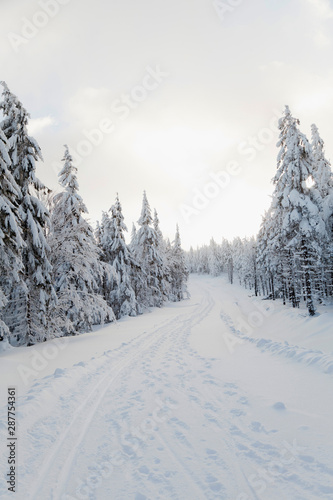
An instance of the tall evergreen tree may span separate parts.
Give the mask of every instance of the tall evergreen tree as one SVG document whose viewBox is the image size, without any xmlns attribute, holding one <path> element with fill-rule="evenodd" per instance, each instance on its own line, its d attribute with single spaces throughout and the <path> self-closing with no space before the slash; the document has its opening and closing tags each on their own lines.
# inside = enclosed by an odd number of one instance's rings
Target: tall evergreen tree
<svg viewBox="0 0 333 500">
<path fill-rule="evenodd" d="M 289 287 L 293 305 L 298 305 L 301 286 L 303 280 L 305 286 L 304 293 L 306 297 L 307 305 L 310 316 L 315 313 L 313 290 L 313 278 L 314 266 L 318 265 L 318 261 L 321 257 L 320 253 L 321 243 L 326 237 L 325 227 L 321 216 L 320 195 L 315 187 L 308 187 L 308 179 L 316 177 L 313 168 L 314 161 L 310 145 L 305 135 L 300 132 L 297 126 L 300 122 L 292 117 L 288 107 L 286 107 L 285 116 L 279 122 L 280 134 L 280 143 L 281 149 L 279 154 L 277 171 L 273 181 L 275 185 L 272 206 L 276 220 L 281 220 L 281 227 L 277 227 L 276 235 L 279 240 L 280 248 L 277 248 L 285 258 L 289 271 Z M 301 277 L 296 276 L 300 271 Z"/>
<path fill-rule="evenodd" d="M 10 290 L 10 283 L 19 283 L 23 268 L 21 258 L 21 253 L 23 246 L 23 241 L 21 235 L 20 221 L 18 213 L 18 203 L 21 195 L 19 188 L 10 172 L 11 161 L 8 153 L 9 147 L 7 139 L 0 128 L 0 340 L 3 340 L 4 336 L 10 337 L 10 333 L 8 328 L 2 319 L 1 310 L 8 302 L 3 292 Z"/>
<path fill-rule="evenodd" d="M 171 282 L 172 280 L 170 266 L 166 247 L 166 243 L 159 225 L 160 221 L 159 220 L 157 212 L 155 208 L 154 212 L 153 225 L 157 238 L 157 252 L 161 259 L 161 263 L 158 263 L 159 265 L 157 272 L 157 274 L 159 281 L 159 286 L 164 300 L 169 300 L 171 291 Z"/>
<path fill-rule="evenodd" d="M 285 293 L 285 289 L 283 288 L 284 280 L 282 272 L 282 263 L 280 251 L 281 243 L 276 231 L 279 225 L 272 215 L 272 207 L 264 215 L 257 239 L 257 262 L 262 282 L 262 289 L 264 294 L 270 295 L 273 300 L 278 297 L 282 297 L 285 305 L 286 298 Z"/>
<path fill-rule="evenodd" d="M 112 307 L 110 296 L 111 290 L 113 290 L 117 282 L 117 276 L 115 270 L 111 264 L 112 258 L 111 250 L 114 236 L 114 233 L 110 216 L 107 212 L 103 211 L 101 223 L 99 224 L 97 238 L 98 245 L 101 252 L 101 262 L 103 269 L 103 271 L 100 276 L 100 292 L 109 306 Z"/>
<path fill-rule="evenodd" d="M 172 286 L 171 290 L 172 296 L 173 301 L 180 301 L 188 297 L 189 295 L 187 288 L 187 282 L 189 273 L 186 264 L 185 254 L 181 246 L 181 242 L 178 225 L 177 224 L 175 239 L 172 246 L 172 262 L 171 266 Z"/>
<path fill-rule="evenodd" d="M 127 230 L 122 212 L 122 208 L 117 193 L 116 202 L 110 209 L 111 215 L 110 221 L 111 237 L 107 251 L 109 262 L 114 270 L 116 278 L 110 291 L 109 299 L 117 319 L 127 315 L 132 316 L 136 316 L 137 306 L 135 294 L 131 284 L 131 272 L 137 267 L 129 249 L 126 243 L 124 234 Z"/>
<path fill-rule="evenodd" d="M 132 226 L 131 235 L 130 247 L 132 251 L 134 249 L 136 245 L 137 231 L 135 224 L 133 222 Z"/>
<path fill-rule="evenodd" d="M 63 319 L 62 330 L 68 335 L 91 330 L 93 324 L 98 324 L 114 319 L 113 312 L 99 293 L 100 284 L 98 279 L 103 273 L 103 267 L 100 261 L 100 252 L 95 241 L 92 228 L 84 217 L 87 211 L 82 199 L 78 192 L 77 169 L 73 164 L 73 160 L 67 146 L 65 146 L 64 165 L 59 174 L 59 181 L 64 190 L 55 196 L 51 222 L 50 242 L 52 250 L 53 276 L 59 302 L 60 315 Z"/>
<path fill-rule="evenodd" d="M 51 281 L 51 265 L 49 261 L 49 248 L 45 237 L 45 233 L 49 218 L 47 209 L 37 196 L 48 191 L 36 176 L 36 160 L 42 160 L 41 151 L 36 141 L 28 135 L 27 128 L 29 115 L 15 95 L 10 92 L 6 84 L 2 82 L 3 90 L 3 100 L 0 105 L 4 118 L 0 126 L 6 137 L 9 145 L 10 169 L 20 191 L 18 212 L 21 220 L 22 236 L 25 245 L 22 251 L 23 275 L 20 287 L 14 280 L 11 286 L 11 292 L 9 298 L 9 306 L 6 311 L 6 317 L 9 322 L 8 326 L 19 343 L 26 342 L 30 345 L 48 338 L 48 309 L 57 301 Z"/>
<path fill-rule="evenodd" d="M 233 256 L 231 248 L 229 241 L 224 238 L 223 237 L 221 247 L 221 251 L 223 262 L 223 268 L 228 275 L 229 282 L 233 285 L 234 275 L 234 267 Z"/>
<path fill-rule="evenodd" d="M 141 268 L 142 272 L 134 277 L 134 288 L 136 292 L 139 309 L 142 310 L 146 307 L 161 306 L 163 302 L 163 292 L 161 289 L 161 270 L 163 266 L 162 258 L 158 250 L 158 237 L 155 230 L 152 226 L 153 220 L 150 207 L 147 199 L 146 192 L 144 192 L 141 214 L 138 223 L 140 227 L 137 233 L 134 251 L 134 256 Z"/>
<path fill-rule="evenodd" d="M 318 288 L 322 288 L 323 295 L 333 295 L 333 175 L 330 162 L 325 158 L 324 143 L 319 134 L 318 128 L 314 124 L 311 126 L 312 136 L 312 149 L 314 161 L 314 181 L 323 201 L 323 218 L 326 225 L 328 236 L 327 241 L 323 241 L 323 255 L 321 273 Z"/>
<path fill-rule="evenodd" d="M 311 127 L 312 138 L 311 144 L 313 157 L 313 165 L 312 169 L 315 183 L 317 188 L 323 199 L 331 193 L 333 189 L 333 174 L 331 168 L 330 162 L 326 159 L 324 149 L 324 142 L 320 136 L 317 126 L 313 123 Z"/>
</svg>

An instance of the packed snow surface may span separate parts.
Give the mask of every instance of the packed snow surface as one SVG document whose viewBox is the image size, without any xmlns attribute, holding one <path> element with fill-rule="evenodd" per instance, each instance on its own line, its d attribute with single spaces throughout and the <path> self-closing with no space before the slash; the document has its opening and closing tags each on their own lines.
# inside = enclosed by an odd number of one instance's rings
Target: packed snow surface
<svg viewBox="0 0 333 500">
<path fill-rule="evenodd" d="M 309 318 L 304 310 L 292 310 L 282 305 L 252 297 L 251 293 L 220 278 L 191 276 L 189 300 L 154 310 L 137 318 L 127 318 L 91 333 L 68 339 L 59 339 L 29 348 L 8 349 L 0 354 L 1 390 L 1 472 L 0 497 L 36 500 L 56 499 L 167 500 L 171 499 L 282 500 L 333 499 L 333 412 L 332 383 L 333 309 L 322 306 L 317 316 Z M 7 492 L 6 402 L 8 385 L 17 387 L 18 451 L 17 494 Z"/>
</svg>

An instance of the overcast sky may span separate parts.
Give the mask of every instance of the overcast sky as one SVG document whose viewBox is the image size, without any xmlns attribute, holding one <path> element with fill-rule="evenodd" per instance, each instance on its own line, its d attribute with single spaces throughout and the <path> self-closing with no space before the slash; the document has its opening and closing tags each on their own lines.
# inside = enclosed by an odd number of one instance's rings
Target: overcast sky
<svg viewBox="0 0 333 500">
<path fill-rule="evenodd" d="M 152 207 L 157 209 L 165 236 L 173 238 L 176 222 L 180 225 L 183 246 L 187 248 L 208 242 L 212 236 L 217 239 L 257 234 L 262 215 L 269 205 L 272 188 L 271 180 L 276 168 L 277 118 L 287 103 L 301 122 L 301 129 L 310 137 L 310 124 L 316 123 L 325 142 L 328 159 L 332 158 L 333 148 L 333 58 L 333 4 L 328 0 L 221 0 L 209 0 L 0 0 L 1 43 L 0 48 L 1 78 L 20 99 L 31 115 L 30 131 L 42 147 L 44 162 L 38 165 L 38 175 L 51 189 L 58 189 L 57 178 L 64 143 L 68 144 L 76 160 L 81 194 L 88 208 L 92 224 L 101 217 L 101 212 L 110 208 L 118 191 L 128 229 L 139 218 L 144 188 Z"/>
</svg>

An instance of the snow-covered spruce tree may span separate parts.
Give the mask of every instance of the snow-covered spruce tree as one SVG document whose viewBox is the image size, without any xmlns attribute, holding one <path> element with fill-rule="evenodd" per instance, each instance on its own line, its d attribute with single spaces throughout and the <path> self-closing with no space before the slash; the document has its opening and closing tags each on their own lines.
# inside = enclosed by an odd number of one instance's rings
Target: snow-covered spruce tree
<svg viewBox="0 0 333 500">
<path fill-rule="evenodd" d="M 271 240 L 271 247 L 278 259 L 277 270 L 277 277 L 281 284 L 283 303 L 285 304 L 287 299 L 291 301 L 293 307 L 297 307 L 299 303 L 300 290 L 299 287 L 300 283 L 296 278 L 296 269 L 294 255 L 291 250 L 286 245 L 285 235 L 282 229 L 284 215 L 286 211 L 281 207 L 277 208 L 273 199 L 271 204 L 270 211 L 274 223 L 272 227 Z M 280 149 L 277 160 L 279 169 L 287 153 L 287 137 L 289 128 L 293 124 L 298 125 L 299 121 L 292 117 L 289 107 L 286 106 L 284 115 L 279 121 L 280 136 L 277 145 Z M 281 169 L 281 174 L 282 180 L 286 178 Z M 277 178 L 278 172 L 273 180 L 275 184 L 275 178 Z"/>
<path fill-rule="evenodd" d="M 99 247 L 101 243 L 102 234 L 102 230 L 101 225 L 98 220 L 96 223 L 95 236 L 96 242 Z"/>
<path fill-rule="evenodd" d="M 170 265 L 171 269 L 171 276 L 172 280 L 171 285 L 171 299 L 174 301 L 180 301 L 186 298 L 188 298 L 189 294 L 187 288 L 187 283 L 189 272 L 186 265 L 185 253 L 181 246 L 181 242 L 178 225 L 177 224 L 175 239 L 172 246 L 172 260 Z"/>
<path fill-rule="evenodd" d="M 90 331 L 93 324 L 99 324 L 115 319 L 112 310 L 99 293 L 100 284 L 99 280 L 104 271 L 103 265 L 100 261 L 100 252 L 94 238 L 93 230 L 83 215 L 88 212 L 81 197 L 78 193 L 77 168 L 73 165 L 73 161 L 67 146 L 65 146 L 64 165 L 59 175 L 59 182 L 65 190 L 54 196 L 49 239 L 52 251 L 51 260 L 53 267 L 53 277 L 58 298 L 57 312 L 63 321 L 62 328 L 65 335 L 74 335 L 79 332 Z"/>
<path fill-rule="evenodd" d="M 9 329 L 5 323 L 1 318 L 1 311 L 7 304 L 7 300 L 3 292 L 0 287 L 0 340 L 1 342 L 6 341 L 3 343 L 8 343 L 8 342 L 10 338 L 10 333 Z"/>
<path fill-rule="evenodd" d="M 3 95 L 3 100 L 0 105 L 4 118 L 0 126 L 7 139 L 9 147 L 8 153 L 11 161 L 10 170 L 20 190 L 18 212 L 21 220 L 22 236 L 25 245 L 22 251 L 23 274 L 20 287 L 13 279 L 11 286 L 11 290 L 9 294 L 9 303 L 5 311 L 6 321 L 10 329 L 11 333 L 19 344 L 26 343 L 30 345 L 46 340 L 53 333 L 48 330 L 48 310 L 57 300 L 51 280 L 51 265 L 49 261 L 49 249 L 45 236 L 49 215 L 45 206 L 37 196 L 48 191 L 36 176 L 36 161 L 42 158 L 41 151 L 36 141 L 28 135 L 27 128 L 29 115 L 15 95 L 10 92 L 6 84 L 2 82 L 4 88 Z"/>
<path fill-rule="evenodd" d="M 254 290 L 255 296 L 258 296 L 259 292 L 258 274 L 257 257 L 257 244 L 256 240 L 253 236 L 252 238 L 245 238 L 243 241 L 243 246 L 244 278 L 243 276 L 245 287 L 251 289 L 249 290 Z"/>
<path fill-rule="evenodd" d="M 189 251 L 185 253 L 186 259 L 186 264 L 189 271 L 189 273 L 196 273 L 197 266 L 196 265 L 196 253 L 193 248 L 192 246 L 191 246 Z"/>
<path fill-rule="evenodd" d="M 169 289 L 168 300 L 172 300 L 172 288 L 171 290 L 172 284 L 172 275 L 173 255 L 173 248 L 169 238 L 164 239 L 164 248 L 165 256 L 168 268 L 169 276 L 168 275 Z M 186 259 L 186 265 L 188 265 L 188 259 Z M 197 270 L 196 270 L 192 272 L 197 272 Z M 196 268 L 194 269 L 197 269 L 197 265 Z"/>
<path fill-rule="evenodd" d="M 136 294 L 138 305 L 138 312 L 142 312 L 144 308 L 156 306 L 161 308 L 163 301 L 163 292 L 161 289 L 161 283 L 163 263 L 161 256 L 158 251 L 158 237 L 155 230 L 152 226 L 153 221 L 149 204 L 147 198 L 146 193 L 144 191 L 141 215 L 138 221 L 139 229 L 137 232 L 134 250 L 134 257 L 141 269 L 142 273 L 136 273 L 133 277 L 133 287 Z"/>
<path fill-rule="evenodd" d="M 18 204 L 20 197 L 20 190 L 13 177 L 10 171 L 11 160 L 8 153 L 9 147 L 7 139 L 0 128 L 0 342 L 6 337 L 10 342 L 10 331 L 2 319 L 2 309 L 8 303 L 3 291 L 10 291 L 11 285 L 20 282 L 23 268 L 21 258 L 21 253 L 23 246 L 23 241 L 21 237 L 20 219 L 18 213 Z"/>
<path fill-rule="evenodd" d="M 108 237 L 103 239 L 103 248 L 106 256 L 115 273 L 115 277 L 108 295 L 108 302 L 112 307 L 117 319 L 127 315 L 132 316 L 136 316 L 137 312 L 137 304 L 134 290 L 131 284 L 131 278 L 132 272 L 137 270 L 137 266 L 131 253 L 126 243 L 124 234 L 127 229 L 122 212 L 122 207 L 117 193 L 116 202 L 110 209 L 111 215 L 107 223 L 108 231 Z"/>
<path fill-rule="evenodd" d="M 138 250 L 138 232 L 136 227 L 134 223 L 132 223 L 132 227 L 130 244 L 128 246 L 130 252 L 134 260 L 134 265 L 130 271 L 130 276 L 131 284 L 135 294 L 137 307 L 137 314 L 142 314 L 144 308 L 137 299 L 140 295 L 140 291 L 145 287 L 146 279 L 146 273 L 142 268 L 136 257 Z"/>
<path fill-rule="evenodd" d="M 202 274 L 209 274 L 209 258 L 208 247 L 209 246 L 205 245 L 196 249 L 196 272 Z"/>
<path fill-rule="evenodd" d="M 227 273 L 230 284 L 233 284 L 234 274 L 234 266 L 232 250 L 229 241 L 224 238 L 222 240 L 221 248 L 222 260 L 223 264 L 222 271 L 226 272 Z"/>
<path fill-rule="evenodd" d="M 131 238 L 129 246 L 131 250 L 132 252 L 136 246 L 137 242 L 137 231 L 136 227 L 134 223 L 132 223 Z"/>
<path fill-rule="evenodd" d="M 314 124 L 311 126 L 312 136 L 312 140 L 311 144 L 314 161 L 313 168 L 314 181 L 319 192 L 323 200 L 323 218 L 325 222 L 328 234 L 328 242 L 324 242 L 321 278 L 321 283 L 319 283 L 318 288 L 321 286 L 324 295 L 333 295 L 333 175 L 330 163 L 325 157 L 324 146 L 324 142 L 319 134 L 318 128 Z"/>
<path fill-rule="evenodd" d="M 111 256 L 110 249 L 111 249 L 114 236 L 114 232 L 112 222 L 111 224 L 111 219 L 108 212 L 102 211 L 102 219 L 100 223 L 98 223 L 98 233 L 95 232 L 96 238 L 98 245 L 101 250 L 101 258 L 103 262 L 108 263 L 111 261 Z"/>
<path fill-rule="evenodd" d="M 301 295 L 305 295 L 309 314 L 314 315 L 315 311 L 313 291 L 314 277 L 314 270 L 318 265 L 321 258 L 321 249 L 323 240 L 326 239 L 326 228 L 321 216 L 320 195 L 316 187 L 308 187 L 309 178 L 314 178 L 313 166 L 314 162 L 310 145 L 305 135 L 300 132 L 298 128 L 299 121 L 291 116 L 289 108 L 286 106 L 285 115 L 279 122 L 280 134 L 278 162 L 276 175 L 273 180 L 275 187 L 272 203 L 273 217 L 282 224 L 277 224 L 275 236 L 276 248 L 284 258 L 284 262 L 288 271 L 288 287 L 293 306 L 297 306 Z"/>
<path fill-rule="evenodd" d="M 269 209 L 264 215 L 258 235 L 257 240 L 257 257 L 258 273 L 261 284 L 261 288 L 264 295 L 268 296 L 274 300 L 277 296 L 283 298 L 285 304 L 285 294 L 282 285 L 281 277 L 280 273 L 281 269 L 281 263 L 280 254 L 277 250 L 276 245 L 276 239 L 273 238 L 276 234 L 275 222 L 272 216 L 272 209 Z M 277 247 L 280 248 L 280 244 L 277 240 Z"/>
<path fill-rule="evenodd" d="M 258 275 L 256 253 L 256 246 L 257 244 L 255 238 L 246 238 L 242 239 L 238 237 L 233 240 L 232 244 L 229 244 L 229 247 L 224 243 L 224 258 L 226 262 L 226 269 L 230 282 L 230 275 L 233 276 L 234 271 L 238 278 L 240 284 L 246 288 L 253 289 L 255 294 L 258 295 L 259 291 Z"/>
<path fill-rule="evenodd" d="M 220 248 L 213 238 L 211 238 L 209 248 L 208 267 L 209 265 L 209 274 L 213 276 L 218 276 L 222 271 L 223 266 L 222 262 L 222 258 Z"/>
<path fill-rule="evenodd" d="M 111 249 L 114 236 L 114 232 L 112 227 L 111 218 L 107 212 L 103 211 L 102 214 L 102 220 L 98 227 L 98 231 L 96 237 L 101 254 L 101 264 L 103 268 L 99 281 L 100 283 L 100 293 L 111 308 L 113 307 L 110 301 L 110 293 L 117 284 L 117 276 L 115 271 L 111 264 L 111 256 L 110 249 Z"/>
<path fill-rule="evenodd" d="M 324 149 L 324 142 L 320 136 L 317 126 L 314 124 L 312 124 L 311 129 L 312 136 L 311 137 L 311 143 L 313 158 L 313 168 L 312 168 L 314 180 L 317 188 L 323 199 L 324 199 L 332 192 L 333 188 L 333 174 L 331 168 L 330 162 L 326 159 Z"/>
<path fill-rule="evenodd" d="M 155 230 L 157 237 L 157 251 L 161 258 L 162 264 L 159 271 L 160 287 L 163 296 L 163 300 L 169 300 L 171 291 L 171 283 L 172 279 L 171 274 L 169 259 L 170 253 L 168 253 L 166 245 L 166 241 L 164 240 L 162 232 L 159 225 L 159 220 L 157 212 L 155 208 L 154 213 L 153 226 Z"/>
<path fill-rule="evenodd" d="M 246 269 L 246 265 L 244 255 L 244 241 L 239 236 L 233 239 L 231 246 L 233 257 L 235 275 L 238 277 L 239 284 L 246 287 L 245 279 Z"/>
</svg>

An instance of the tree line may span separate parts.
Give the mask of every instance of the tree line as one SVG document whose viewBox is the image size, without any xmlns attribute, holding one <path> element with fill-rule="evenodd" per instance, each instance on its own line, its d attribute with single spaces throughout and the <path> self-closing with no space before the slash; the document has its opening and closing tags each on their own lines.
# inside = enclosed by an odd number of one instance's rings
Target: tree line
<svg viewBox="0 0 333 500">
<path fill-rule="evenodd" d="M 135 316 L 152 307 L 160 307 L 168 300 L 179 301 L 187 297 L 187 283 L 188 274 L 178 228 L 173 242 L 163 238 L 156 209 L 153 215 L 145 192 L 137 229 L 134 223 L 130 245 L 125 242 L 126 227 L 118 194 L 109 211 L 103 213 L 102 219 L 95 232 L 86 218 L 87 209 L 79 193 L 77 173 L 69 148 L 65 146 L 62 169 L 59 174 L 60 192 L 55 194 L 36 177 L 36 162 L 43 160 L 38 142 L 28 134 L 28 123 L 30 116 L 17 97 L 11 93 L 5 82 L 1 82 L 3 89 L 0 107 L 3 117 L 0 127 L 0 339 L 7 340 L 12 345 L 31 345 L 57 337 L 72 335 L 91 330 L 93 325 L 110 322 L 125 316 Z"/>
<path fill-rule="evenodd" d="M 231 284 L 236 276 L 240 284 L 252 290 L 256 296 L 261 295 L 273 300 L 281 298 L 284 304 L 289 303 L 294 307 L 299 307 L 302 301 L 306 303 L 309 314 L 313 316 L 316 311 L 316 305 L 332 299 L 333 293 L 333 176 L 331 166 L 325 155 L 324 143 L 315 124 L 311 126 L 311 143 L 300 130 L 298 119 L 293 117 L 287 105 L 283 116 L 279 121 L 279 132 L 277 167 L 273 180 L 274 188 L 270 207 L 263 217 L 258 236 L 250 238 L 236 238 L 232 241 L 222 240 L 221 245 L 211 239 L 210 245 L 193 250 L 192 247 L 186 257 L 190 271 L 215 275 L 226 273 Z"/>
</svg>

